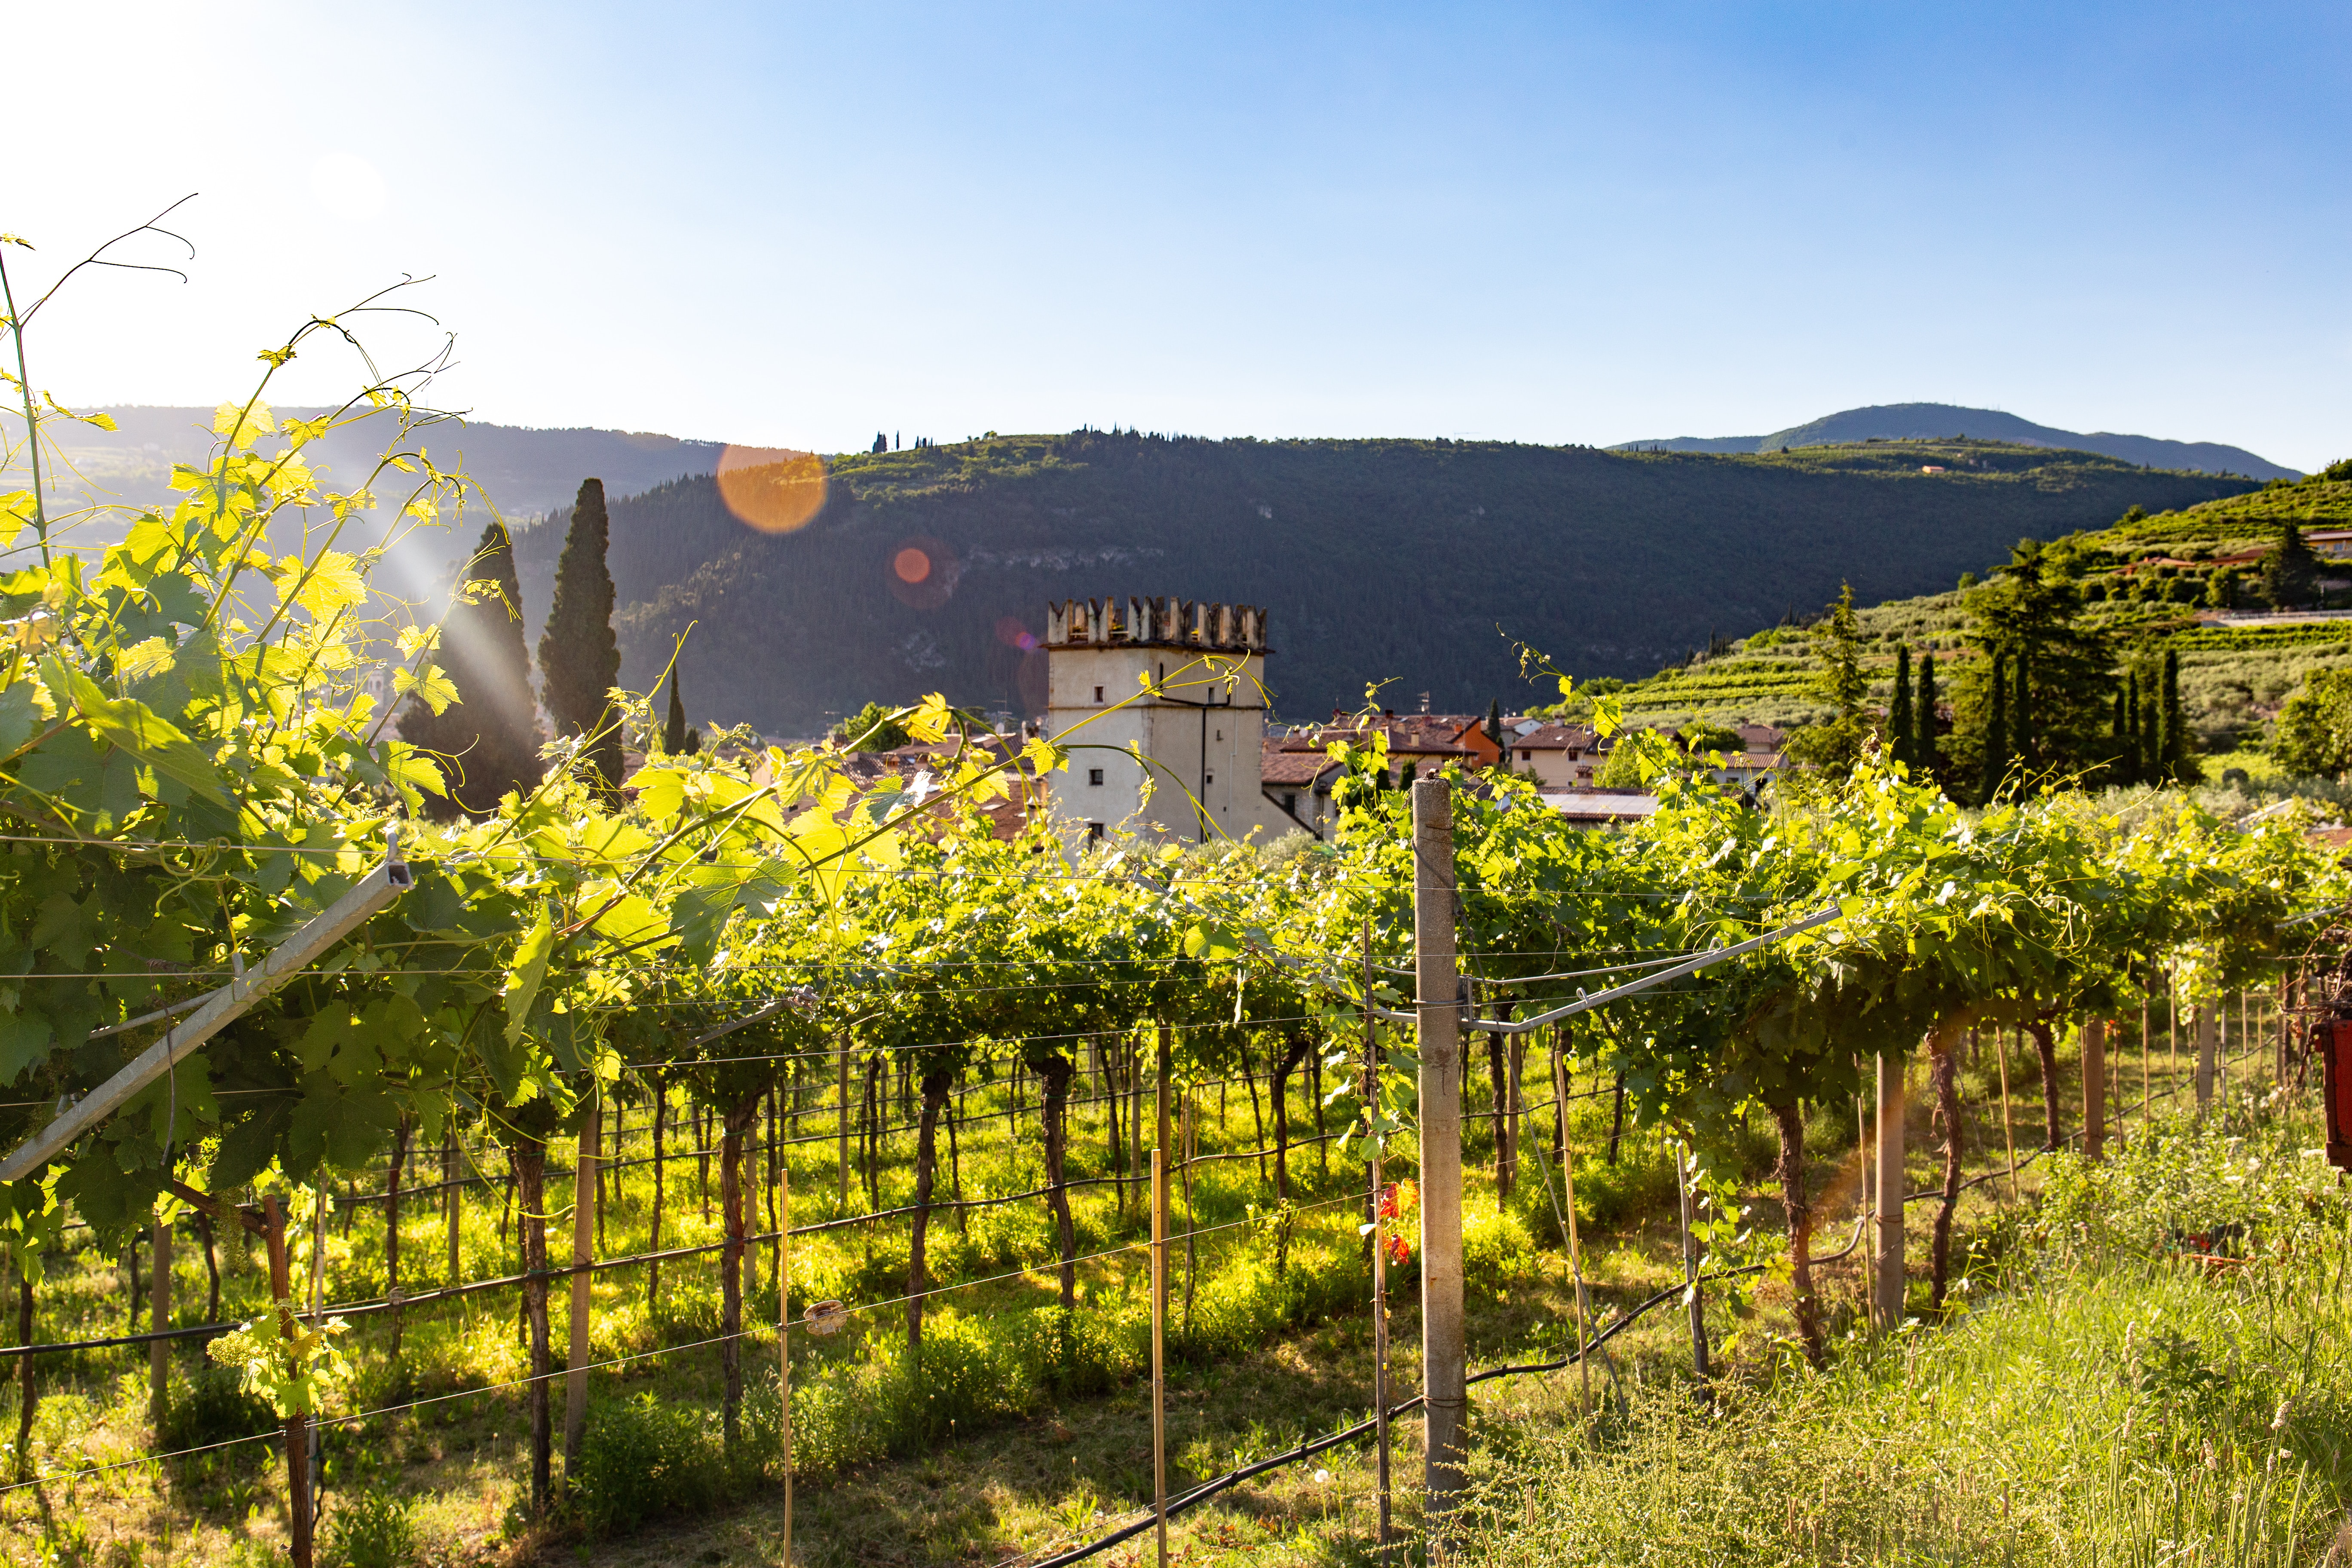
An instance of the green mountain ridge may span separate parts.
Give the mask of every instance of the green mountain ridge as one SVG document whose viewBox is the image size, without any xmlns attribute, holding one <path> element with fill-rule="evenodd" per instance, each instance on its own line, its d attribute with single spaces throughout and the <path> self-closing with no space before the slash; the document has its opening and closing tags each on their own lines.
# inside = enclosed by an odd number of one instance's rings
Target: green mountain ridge
<svg viewBox="0 0 2352 1568">
<path fill-rule="evenodd" d="M 695 722 L 750 722 L 767 733 L 811 733 L 870 700 L 907 700 L 930 689 L 987 710 L 1037 712 L 1044 703 L 1043 608 L 1059 599 L 1163 595 L 1266 605 L 1276 650 L 1267 668 L 1278 718 L 1306 721 L 1361 702 L 1367 683 L 1386 681 L 1384 703 L 1469 711 L 1549 696 L 1522 681 L 1515 643 L 1527 642 L 1574 674 L 1639 676 L 1731 628 L 1818 606 L 1848 579 L 1866 601 L 1916 594 L 2000 557 L 2021 534 L 2052 537 L 2109 522 L 2134 506 L 2162 513 L 2245 492 L 2251 481 L 2144 468 L 2109 457 L 1977 441 L 1890 444 L 1726 457 L 1427 440 L 1206 440 L 1084 430 L 832 458 L 824 509 L 797 532 L 763 535 L 734 520 L 710 478 L 679 479 L 613 504 L 611 564 L 619 595 L 624 685 L 647 688 L 685 637 L 680 669 Z M 533 618 L 562 535 L 560 514 L 517 535 L 518 566 Z M 896 580 L 891 562 L 912 544 L 937 568 L 919 586 Z"/>
<path fill-rule="evenodd" d="M 2212 442 L 2189 442 L 2111 432 L 2080 433 L 2042 426 L 2002 411 L 1930 403 L 1914 403 L 1849 409 L 1759 437 L 1679 437 L 1623 443 L 1612 450 L 1670 450 L 1727 454 L 1855 444 L 1876 440 L 1937 440 L 1961 435 L 2018 445 L 2090 451 L 2147 466 L 2273 479 L 2296 478 L 2296 473 L 2241 447 Z"/>
</svg>

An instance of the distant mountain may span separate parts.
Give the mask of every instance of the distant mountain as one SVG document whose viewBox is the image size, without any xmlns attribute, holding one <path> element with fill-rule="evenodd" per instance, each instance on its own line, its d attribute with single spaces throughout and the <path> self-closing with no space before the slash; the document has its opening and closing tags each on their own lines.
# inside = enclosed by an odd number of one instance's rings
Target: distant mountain
<svg viewBox="0 0 2352 1568">
<path fill-rule="evenodd" d="M 454 420 L 419 431 L 416 439 L 439 464 L 463 467 L 509 517 L 526 517 L 571 504 L 584 476 L 602 477 L 612 494 L 635 493 L 677 478 L 714 472 L 723 444 L 660 435 L 588 428 L 541 429 Z M 153 505 L 172 499 L 169 481 L 173 462 L 200 462 L 212 447 L 212 408 L 116 405 L 103 409 L 118 424 L 115 432 L 60 423 L 49 426 L 82 482 L 68 478 L 59 489 L 95 493 L 97 499 Z M 332 487 L 355 486 L 364 479 L 393 428 L 389 416 L 378 414 L 334 431 L 309 450 L 311 465 L 327 468 Z M 325 408 L 276 407 L 278 416 L 317 417 Z"/>
<path fill-rule="evenodd" d="M 1880 440 L 1944 440 L 1962 436 L 2029 446 L 2089 451 L 2152 468 L 2242 475 L 2256 479 L 2297 478 L 2298 474 L 2240 447 L 2213 443 L 2179 441 L 2106 432 L 2084 434 L 2043 426 L 2003 412 L 1937 404 L 1916 403 L 1851 409 L 1761 437 L 1685 437 L 1630 442 L 1610 448 L 1615 451 L 1654 450 L 1717 453 L 1756 453 Z"/>
<path fill-rule="evenodd" d="M 2107 457 L 1994 443 L 1815 447 L 1784 456 L 1655 455 L 1443 440 L 1199 440 L 1085 430 L 829 458 L 824 508 L 796 532 L 761 533 L 736 520 L 709 478 L 676 481 L 613 503 L 610 544 L 625 686 L 649 687 L 683 636 L 682 682 L 694 722 L 751 722 L 766 733 L 807 734 L 868 700 L 906 701 L 933 689 L 981 709 L 1029 714 L 1043 706 L 1045 605 L 1066 598 L 1163 595 L 1267 606 L 1275 651 L 1267 671 L 1280 718 L 1308 721 L 1362 702 L 1367 683 L 1384 682 L 1382 703 L 1468 712 L 1545 697 L 1522 680 L 1513 639 L 1533 644 L 1575 675 L 1641 676 L 1726 632 L 1819 609 L 1848 580 L 1862 602 L 1945 588 L 2026 535 L 2048 539 L 2111 523 L 2135 504 L 2153 514 L 2254 489 L 2254 481 L 2142 468 Z M 527 617 L 542 617 L 565 521 L 560 515 L 521 531 L 516 544 Z M 919 578 L 903 576 L 908 551 L 919 553 Z"/>
</svg>

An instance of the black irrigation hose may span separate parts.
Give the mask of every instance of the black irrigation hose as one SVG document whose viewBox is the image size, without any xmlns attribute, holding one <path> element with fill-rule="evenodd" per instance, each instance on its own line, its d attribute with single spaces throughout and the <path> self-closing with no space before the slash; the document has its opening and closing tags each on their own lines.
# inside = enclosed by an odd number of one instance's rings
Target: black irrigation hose
<svg viewBox="0 0 2352 1568">
<path fill-rule="evenodd" d="M 723 1240 L 495 1277 L 424 1291 L 320 1308 L 320 1316 L 357 1317 L 437 1303 L 541 1279 L 556 1281 L 575 1275 L 720 1252 L 734 1243 Z M 967 1210 L 1025 1201 L 1087 1187 L 1148 1182 L 1143 1175 L 1113 1175 L 1081 1179 L 1011 1194 L 964 1200 L 940 1199 L 927 1205 L 910 1205 L 790 1227 L 790 1237 L 810 1236 L 914 1214 L 920 1211 Z M 0 1360 L 26 1355 L 125 1346 L 190 1338 L 216 1337 L 245 1326 L 233 1321 L 78 1342 L 0 1347 Z M 780 1232 L 768 1230 L 745 1234 L 740 1242 L 746 1247 L 777 1240 Z M 1343 1132 L 1284 1144 L 1282 1149 L 1306 1148 Z M 1215 1158 L 1246 1157 L 1276 1152 L 1270 1147 Z M 1036 1266 L 1039 1270 L 1061 1267 L 1057 1258 Z M 1206 1158 L 1172 1166 L 1171 1173 Z M 1357 1194 L 1348 1194 L 1331 1201 L 1354 1201 Z"/>
</svg>

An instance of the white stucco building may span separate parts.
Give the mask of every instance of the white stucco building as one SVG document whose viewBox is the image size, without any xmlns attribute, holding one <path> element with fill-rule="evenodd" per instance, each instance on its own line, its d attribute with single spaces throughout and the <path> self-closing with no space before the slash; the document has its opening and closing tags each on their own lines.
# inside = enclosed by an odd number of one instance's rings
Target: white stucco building
<svg viewBox="0 0 2352 1568">
<path fill-rule="evenodd" d="M 1265 719 L 1266 616 L 1262 607 L 1133 596 L 1126 599 L 1071 600 L 1047 606 L 1048 732 L 1071 750 L 1069 768 L 1050 779 L 1052 815 L 1084 839 L 1120 827 L 1154 837 L 1200 842 L 1256 835 L 1261 842 L 1296 826 L 1261 788 L 1261 757 Z"/>
</svg>

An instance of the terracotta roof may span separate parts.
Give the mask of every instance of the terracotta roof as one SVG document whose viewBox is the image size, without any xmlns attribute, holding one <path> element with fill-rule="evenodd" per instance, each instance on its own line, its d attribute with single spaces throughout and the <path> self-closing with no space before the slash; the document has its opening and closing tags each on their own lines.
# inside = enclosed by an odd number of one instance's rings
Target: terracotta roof
<svg viewBox="0 0 2352 1568">
<path fill-rule="evenodd" d="M 1511 739 L 1508 743 L 1514 750 L 1591 750 L 1595 745 L 1596 733 L 1591 727 L 1548 723 L 1536 730 Z"/>
<path fill-rule="evenodd" d="M 1269 737 L 1264 743 L 1261 771 L 1262 784 L 1270 786 L 1285 785 L 1303 787 L 1316 784 L 1326 774 L 1337 772 L 1338 764 L 1320 751 L 1294 750 Z"/>
</svg>

